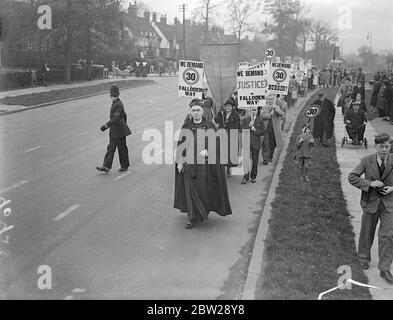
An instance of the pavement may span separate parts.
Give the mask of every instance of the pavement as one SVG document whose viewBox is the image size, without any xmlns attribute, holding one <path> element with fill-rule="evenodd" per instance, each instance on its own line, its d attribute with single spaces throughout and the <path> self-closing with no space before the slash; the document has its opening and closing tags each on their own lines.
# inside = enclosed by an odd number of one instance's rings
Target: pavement
<svg viewBox="0 0 393 320">
<path fill-rule="evenodd" d="M 341 174 L 341 185 L 347 204 L 347 208 L 350 214 L 355 217 L 351 221 L 355 235 L 356 246 L 357 245 L 360 231 L 360 225 L 362 213 L 360 202 L 361 191 L 348 183 L 348 175 L 351 171 L 358 163 L 362 157 L 376 152 L 374 145 L 374 137 L 377 133 L 386 132 L 393 137 L 393 126 L 378 118 L 368 123 L 365 133 L 368 143 L 367 149 L 363 146 L 355 146 L 351 144 L 346 144 L 341 148 L 342 139 L 346 133 L 341 108 L 337 106 L 335 121 L 335 134 L 337 155 L 337 159 L 340 166 Z M 369 269 L 364 271 L 369 281 L 368 285 L 372 285 L 381 289 L 369 289 L 372 296 L 373 300 L 393 300 L 393 285 L 390 285 L 379 276 L 379 270 L 377 269 L 378 261 L 378 237 L 376 232 L 374 243 L 371 252 L 372 257 Z M 356 281 L 358 279 L 352 279 Z"/>
<path fill-rule="evenodd" d="M 125 77 L 120 77 L 109 76 L 109 78 L 99 80 L 95 80 L 82 82 L 77 82 L 69 84 L 54 84 L 47 86 L 40 86 L 20 89 L 4 91 L 0 91 L 0 99 L 7 97 L 12 97 L 31 94 L 37 93 L 48 92 L 58 90 L 81 87 L 92 86 L 104 83 L 115 81 L 119 82 L 129 80 L 139 80 L 137 79 L 151 80 L 159 78 L 172 78 L 176 76 L 166 76 L 160 77 L 155 74 L 150 74 L 145 78 L 137 78 L 133 76 Z M 59 102 L 54 102 L 44 103 L 40 105 L 34 106 L 12 105 L 4 105 L 0 104 L 0 115 L 8 114 L 23 111 L 42 107 L 55 104 Z M 107 92 L 100 92 L 98 93 L 90 94 L 85 97 L 87 97 L 98 95 L 102 94 Z M 84 98 L 84 97 L 78 97 L 74 98 L 70 98 L 62 101 L 61 102 Z"/>
</svg>

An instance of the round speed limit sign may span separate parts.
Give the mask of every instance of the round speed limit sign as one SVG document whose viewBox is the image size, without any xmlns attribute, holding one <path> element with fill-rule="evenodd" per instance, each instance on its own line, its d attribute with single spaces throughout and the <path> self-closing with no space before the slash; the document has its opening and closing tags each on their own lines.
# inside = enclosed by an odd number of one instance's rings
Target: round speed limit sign
<svg viewBox="0 0 393 320">
<path fill-rule="evenodd" d="M 185 69 L 182 76 L 184 81 L 185 82 L 189 85 L 193 85 L 197 83 L 198 82 L 200 77 L 198 71 L 194 68 L 190 67 Z"/>
<path fill-rule="evenodd" d="M 266 58 L 270 59 L 274 57 L 275 55 L 275 50 L 271 48 L 269 48 L 265 50 L 265 54 Z"/>
<path fill-rule="evenodd" d="M 312 105 L 307 108 L 306 108 L 304 113 L 306 117 L 312 118 L 315 117 L 320 114 L 321 109 L 319 105 Z"/>
<path fill-rule="evenodd" d="M 287 71 L 285 69 L 279 68 L 281 69 L 276 69 L 273 73 L 273 80 L 277 82 L 282 82 L 286 80 L 287 76 Z"/>
</svg>

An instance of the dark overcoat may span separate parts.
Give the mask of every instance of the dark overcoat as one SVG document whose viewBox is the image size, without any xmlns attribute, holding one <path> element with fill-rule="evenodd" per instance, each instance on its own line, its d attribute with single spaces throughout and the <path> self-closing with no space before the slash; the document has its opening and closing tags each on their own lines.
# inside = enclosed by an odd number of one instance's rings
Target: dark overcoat
<svg viewBox="0 0 393 320">
<path fill-rule="evenodd" d="M 178 209 L 182 212 L 188 212 L 189 219 L 199 222 L 207 218 L 210 211 L 213 211 L 223 216 L 232 214 L 228 192 L 224 165 L 220 165 L 219 148 L 219 143 L 216 147 L 216 164 L 198 164 L 197 160 L 198 154 L 197 145 L 197 130 L 205 130 L 212 129 L 216 131 L 215 124 L 202 117 L 202 124 L 195 124 L 192 120 L 183 124 L 182 130 L 190 130 L 193 134 L 194 142 L 193 144 L 194 148 L 188 148 L 180 153 L 185 157 L 187 152 L 191 152 L 194 159 L 194 164 L 185 162 L 183 165 L 183 170 L 179 173 L 177 167 L 177 163 L 180 159 L 176 159 L 175 172 L 174 208 Z M 180 138 L 177 145 L 179 150 L 183 144 L 187 144 L 186 138 L 180 132 Z M 205 143 L 205 147 L 208 151 L 208 141 L 206 137 Z"/>
<path fill-rule="evenodd" d="M 131 135 L 131 131 L 127 124 L 127 115 L 124 109 L 124 107 L 120 99 L 118 98 L 113 101 L 110 111 L 110 120 L 105 124 L 110 128 L 109 135 L 110 138 L 121 138 L 126 136 Z"/>
<path fill-rule="evenodd" d="M 335 110 L 334 103 L 330 100 L 325 98 L 322 102 L 320 99 L 318 99 L 312 103 L 321 106 L 321 111 L 319 115 L 315 117 L 314 123 L 313 134 L 314 138 L 324 137 L 324 133 L 326 139 L 332 138 L 333 134 L 334 124 Z"/>
</svg>

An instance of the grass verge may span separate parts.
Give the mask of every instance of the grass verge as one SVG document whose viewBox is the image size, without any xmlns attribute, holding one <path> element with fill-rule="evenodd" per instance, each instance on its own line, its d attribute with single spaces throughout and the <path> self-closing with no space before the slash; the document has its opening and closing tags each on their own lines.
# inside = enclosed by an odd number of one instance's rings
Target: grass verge
<svg viewBox="0 0 393 320">
<path fill-rule="evenodd" d="M 46 103 L 80 97 L 88 95 L 95 94 L 106 91 L 107 91 L 109 95 L 109 89 L 111 84 L 117 84 L 120 89 L 123 88 L 133 87 L 155 83 L 151 80 L 125 80 L 123 81 L 112 81 L 90 86 L 85 86 L 70 88 L 54 90 L 46 92 L 42 92 L 17 96 L 13 97 L 6 97 L 0 100 L 0 105 L 14 105 L 33 106 L 41 104 Z"/>
<path fill-rule="evenodd" d="M 296 151 L 295 140 L 300 133 L 304 117 L 301 111 L 295 125 L 281 173 L 275 199 L 272 204 L 272 211 L 264 254 L 266 263 L 264 270 L 264 276 L 259 279 L 256 295 L 257 299 L 293 299 L 316 300 L 319 294 L 336 286 L 339 278 L 338 270 L 339 266 L 344 265 L 350 266 L 352 273 L 352 279 L 364 283 L 368 281 L 358 261 L 353 230 L 341 188 L 340 178 L 341 174 L 336 156 L 336 149 L 334 143 L 330 148 L 318 147 L 314 149 L 310 171 L 311 182 L 305 183 L 300 180 L 300 164 L 293 160 Z M 352 285 L 352 290 L 336 290 L 326 295 L 323 299 L 335 300 L 340 299 L 371 299 L 368 289 Z M 328 98 L 333 100 L 338 89 L 330 88 L 325 90 Z"/>
</svg>

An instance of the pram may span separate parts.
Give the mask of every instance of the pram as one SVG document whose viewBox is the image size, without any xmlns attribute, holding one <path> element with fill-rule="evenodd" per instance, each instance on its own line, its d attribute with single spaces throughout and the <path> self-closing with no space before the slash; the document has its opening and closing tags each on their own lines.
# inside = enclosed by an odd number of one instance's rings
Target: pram
<svg viewBox="0 0 393 320">
<path fill-rule="evenodd" d="M 367 150 L 368 144 L 367 139 L 368 138 L 364 137 L 364 133 L 366 126 L 365 124 L 359 125 L 354 125 L 350 123 L 347 123 L 345 133 L 344 131 L 344 136 L 341 143 L 341 147 L 343 147 L 346 143 L 350 143 L 350 141 L 352 145 L 363 145 Z M 363 134 L 363 140 L 358 138 L 362 136 Z M 349 137 L 352 136 L 352 139 Z"/>
</svg>

